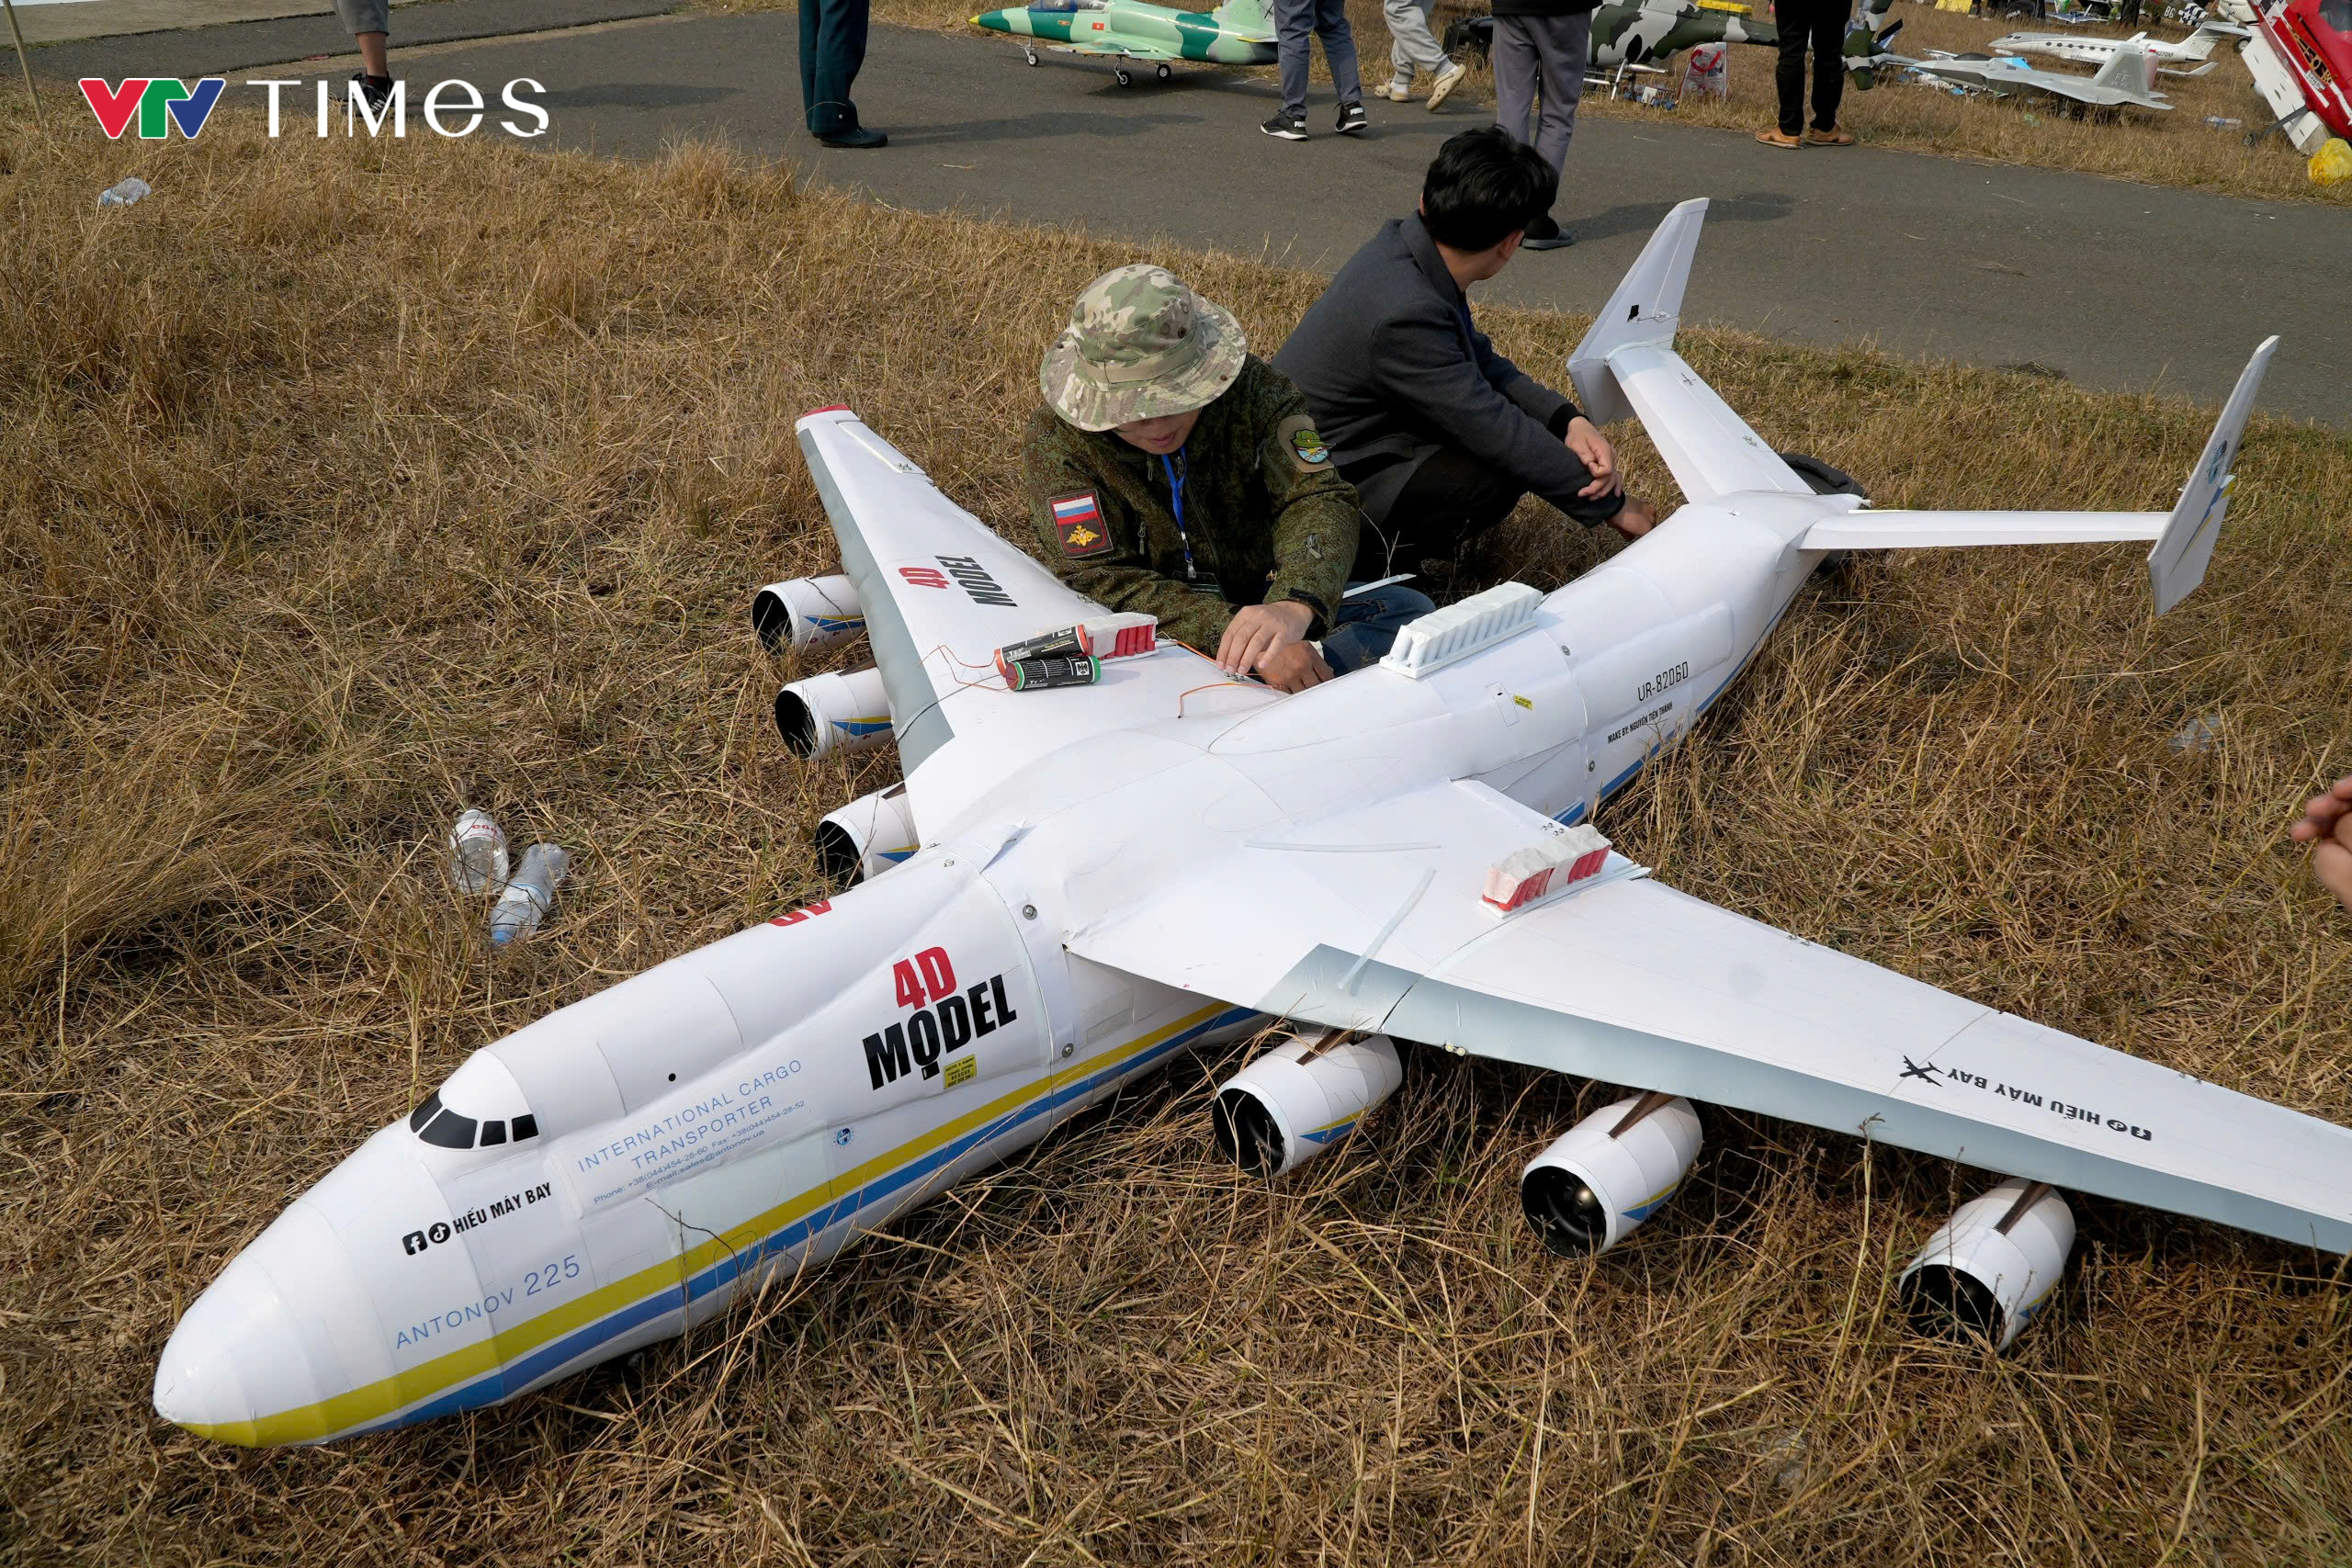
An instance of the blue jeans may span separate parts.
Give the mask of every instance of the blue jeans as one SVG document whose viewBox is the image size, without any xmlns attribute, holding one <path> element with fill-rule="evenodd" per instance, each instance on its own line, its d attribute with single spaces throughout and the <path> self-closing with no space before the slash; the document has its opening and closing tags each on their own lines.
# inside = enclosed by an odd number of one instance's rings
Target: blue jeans
<svg viewBox="0 0 2352 1568">
<path fill-rule="evenodd" d="M 1376 662 L 1389 651 L 1399 631 L 1408 624 L 1435 609 L 1432 600 L 1403 584 L 1391 584 L 1341 601 L 1336 611 L 1333 626 L 1322 640 L 1324 659 L 1336 674 L 1344 674 Z"/>
<path fill-rule="evenodd" d="M 1361 104 L 1363 96 L 1359 72 L 1359 58 L 1343 0 L 1273 0 L 1273 17 L 1277 35 L 1280 85 L 1285 116 L 1304 116 L 1308 87 L 1311 39 L 1320 36 L 1340 105 Z"/>
</svg>

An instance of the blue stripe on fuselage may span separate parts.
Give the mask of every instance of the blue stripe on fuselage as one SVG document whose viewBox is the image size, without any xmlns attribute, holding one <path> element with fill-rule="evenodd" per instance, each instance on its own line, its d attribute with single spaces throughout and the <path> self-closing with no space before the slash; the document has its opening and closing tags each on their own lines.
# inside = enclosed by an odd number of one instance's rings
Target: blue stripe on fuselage
<svg viewBox="0 0 2352 1568">
<path fill-rule="evenodd" d="M 1255 1016 L 1250 1009 L 1230 1009 L 1137 1055 L 1037 1099 L 784 1227 L 770 1236 L 686 1279 L 683 1291 L 662 1290 L 428 1403 L 355 1431 L 384 1430 L 414 1424 L 462 1410 L 493 1404 L 606 1342 L 726 1285 L 769 1257 L 801 1245 L 836 1224 L 879 1203 L 987 1142 L 1086 1094 L 1110 1079 L 1140 1070 L 1205 1033 Z"/>
</svg>

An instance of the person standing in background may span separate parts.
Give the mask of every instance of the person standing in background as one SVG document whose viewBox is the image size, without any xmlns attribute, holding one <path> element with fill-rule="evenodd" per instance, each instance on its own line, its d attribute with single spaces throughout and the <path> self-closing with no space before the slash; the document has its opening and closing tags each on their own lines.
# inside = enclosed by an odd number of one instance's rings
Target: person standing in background
<svg viewBox="0 0 2352 1568">
<path fill-rule="evenodd" d="M 1320 37 L 1339 102 L 1336 130 L 1342 134 L 1361 133 L 1369 123 L 1363 106 L 1357 50 L 1342 0 L 1273 0 L 1282 108 L 1260 127 L 1264 133 L 1280 140 L 1303 141 L 1307 135 L 1306 110 L 1313 38 Z"/>
<path fill-rule="evenodd" d="M 1589 55 L 1591 15 L 1599 0 L 1495 0 L 1491 58 L 1497 98 L 1496 123 L 1516 139 L 1533 147 L 1556 177 L 1562 176 Z M 1547 211 L 1527 224 L 1522 248 L 1542 251 L 1566 247 L 1574 240 Z M 1541 118 L 1530 132 L 1540 82 Z"/>
<path fill-rule="evenodd" d="M 1842 50 L 1851 0 L 1775 0 L 1774 14 L 1780 43 L 1776 73 L 1778 128 L 1757 132 L 1756 140 L 1770 146 L 1794 150 L 1803 145 L 1849 146 L 1856 139 L 1837 125 L 1847 68 Z M 1813 119 L 1809 129 L 1804 122 L 1805 56 L 1809 46 L 1814 54 Z"/>
<path fill-rule="evenodd" d="M 380 113 L 389 102 L 392 85 L 388 61 L 389 0 L 334 0 L 338 16 L 358 46 L 362 62 L 361 70 L 354 73 L 345 96 L 356 100 L 363 97 L 370 112 Z"/>
<path fill-rule="evenodd" d="M 1384 0 L 1384 17 L 1392 39 L 1392 82 L 1386 86 L 1374 88 L 1374 95 L 1397 103 L 1410 102 L 1417 68 L 1431 72 L 1433 82 L 1427 106 L 1436 111 L 1468 73 L 1443 51 L 1430 28 L 1429 17 L 1436 0 Z"/>
<path fill-rule="evenodd" d="M 871 149 L 888 145 L 887 134 L 861 126 L 850 91 L 865 57 L 869 31 L 870 0 L 798 0 L 800 80 L 808 129 L 821 144 L 833 148 Z"/>
</svg>

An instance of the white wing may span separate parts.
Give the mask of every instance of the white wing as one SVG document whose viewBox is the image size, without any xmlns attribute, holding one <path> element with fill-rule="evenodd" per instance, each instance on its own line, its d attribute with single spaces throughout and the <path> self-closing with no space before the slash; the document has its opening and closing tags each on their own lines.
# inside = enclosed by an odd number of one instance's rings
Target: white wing
<svg viewBox="0 0 2352 1568">
<path fill-rule="evenodd" d="M 1547 829 L 1544 818 L 1476 784 L 1443 784 L 1262 840 L 1069 938 L 1070 951 L 1093 961 L 1263 1011 L 1333 1026 L 1383 1030 L 1409 1040 L 1770 1115 L 2338 1252 L 2352 1249 L 2352 1132 L 1989 1009 L 1675 892 L 1615 859 L 1594 885 L 1498 920 L 1479 899 L 1486 867 Z"/>
<path fill-rule="evenodd" d="M 799 441 L 840 544 L 842 568 L 858 591 L 876 662 L 884 682 L 917 825 L 925 845 L 937 840 L 970 803 L 1024 765 L 1087 734 L 1210 711 L 1235 711 L 1275 699 L 1262 685 L 1231 682 L 1208 659 L 1165 642 L 1157 653 L 1105 665 L 1102 682 L 1091 687 L 1012 693 L 996 674 L 991 661 L 996 649 L 1100 612 L 1102 607 L 1065 587 L 1046 569 L 946 498 L 912 462 L 842 408 L 817 412 L 797 422 Z"/>
</svg>

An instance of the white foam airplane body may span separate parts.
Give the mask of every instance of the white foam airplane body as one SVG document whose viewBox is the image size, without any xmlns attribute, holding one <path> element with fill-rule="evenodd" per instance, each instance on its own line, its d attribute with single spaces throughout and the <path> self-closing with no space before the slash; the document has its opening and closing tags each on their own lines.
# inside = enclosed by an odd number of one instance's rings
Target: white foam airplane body
<svg viewBox="0 0 2352 1568">
<path fill-rule="evenodd" d="M 1677 893 L 1568 828 L 1683 733 L 1746 664 L 1830 550 L 2143 539 L 2159 611 L 2200 581 L 2227 502 L 2231 466 L 2272 342 L 2256 351 L 2173 513 L 1875 512 L 1853 495 L 1818 495 L 1683 364 L 1672 338 L 1705 202 L 1689 202 L 1664 222 L 1570 363 L 1586 408 L 1600 420 L 1639 413 L 1689 503 L 1603 566 L 1548 596 L 1510 584 L 1417 622 L 1384 665 L 1283 697 L 1176 646 L 1105 664 L 1097 685 L 1013 693 L 990 670 L 992 649 L 1101 612 L 967 513 L 846 410 L 807 416 L 798 434 L 840 542 L 846 581 L 811 610 L 838 636 L 862 616 L 879 670 L 798 682 L 778 704 L 813 749 L 890 725 L 906 780 L 854 819 L 918 840 L 904 861 L 844 893 L 666 963 L 475 1052 L 411 1118 L 378 1132 L 239 1253 L 177 1325 L 155 1376 L 157 1410 L 190 1430 L 248 1444 L 319 1441 L 501 1402 L 710 1318 L 758 1280 L 812 1263 L 1043 1133 L 1171 1054 L 1286 1019 L 1308 1030 L 1255 1058 L 1217 1096 L 1219 1140 L 1246 1166 L 1277 1174 L 1327 1146 L 1397 1084 L 1396 1037 L 1645 1090 L 1580 1123 L 1532 1162 L 1521 1185 L 1531 1218 L 1560 1250 L 1605 1248 L 1665 1201 L 1699 1149 L 1698 1100 L 1803 1122 L 2009 1174 L 1936 1234 L 1906 1276 L 1906 1300 L 2007 1341 L 2054 1286 L 2074 1233 L 2062 1186 L 2337 1252 L 2352 1248 L 2352 1132 L 2007 1015 Z"/>
<path fill-rule="evenodd" d="M 2201 78 L 2218 64 L 2211 58 L 2217 44 L 2225 39 L 2243 39 L 2253 36 L 2251 28 L 2223 21 L 2208 21 L 2199 25 L 2188 37 L 2175 43 L 2154 39 L 2143 31 L 2123 39 L 2076 34 L 2018 32 L 1998 37 L 1987 47 L 1993 55 L 2041 53 L 2081 63 L 2103 66 L 2124 50 L 2147 52 L 2167 74 Z"/>
</svg>

